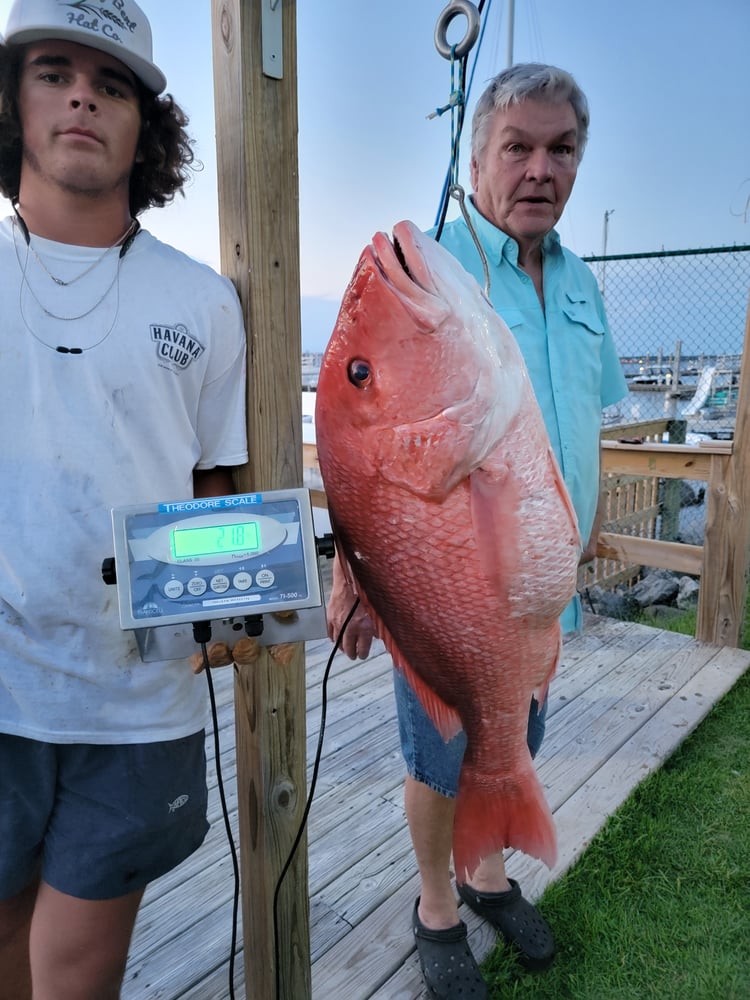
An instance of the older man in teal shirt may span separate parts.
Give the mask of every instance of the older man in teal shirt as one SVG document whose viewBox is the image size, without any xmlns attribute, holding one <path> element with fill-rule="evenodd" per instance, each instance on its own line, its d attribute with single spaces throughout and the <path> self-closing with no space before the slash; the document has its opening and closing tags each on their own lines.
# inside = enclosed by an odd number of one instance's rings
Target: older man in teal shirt
<svg viewBox="0 0 750 1000">
<path fill-rule="evenodd" d="M 628 394 L 596 282 L 584 263 L 562 247 L 554 230 L 571 192 L 587 137 L 589 117 L 586 99 L 570 74 L 551 66 L 521 63 L 494 77 L 478 102 L 472 123 L 471 202 L 465 206 L 468 217 L 446 224 L 438 239 L 484 285 L 486 258 L 491 302 L 512 330 L 521 347 L 552 443 L 577 513 L 582 538 L 593 543 L 599 492 L 599 440 L 602 409 Z M 412 926 L 425 984 L 432 997 L 487 997 L 486 986 L 468 945 L 466 925 L 460 920 L 450 874 L 455 798 L 466 741 L 463 732 L 445 744 L 399 670 L 394 676 L 402 749 L 407 766 L 404 805 L 423 888 L 412 912 Z M 504 936 L 525 968 L 543 970 L 553 961 L 555 948 L 552 932 L 537 909 L 523 897 L 517 882 L 507 879 L 502 852 L 482 861 L 467 883 L 456 885 L 460 897 Z M 354 598 L 337 563 L 328 610 L 329 625 L 338 633 Z M 360 609 L 347 629 L 341 646 L 351 657 L 368 655 L 373 626 Z M 531 702 L 527 737 L 532 757 L 542 743 L 545 707 Z M 580 601 L 576 598 L 562 615 L 564 632 L 581 627 Z"/>
<path fill-rule="evenodd" d="M 587 138 L 589 118 L 586 98 L 570 75 L 553 67 L 528 64 L 511 67 L 492 80 L 480 99 L 473 117 L 471 171 L 473 196 L 465 206 L 466 216 L 446 225 L 438 238 L 482 285 L 487 278 L 492 305 L 510 327 L 521 348 L 557 459 L 572 499 L 584 544 L 594 529 L 599 498 L 599 442 L 602 410 L 628 393 L 594 276 L 582 261 L 562 246 L 554 229 L 570 196 Z M 405 795 L 407 815 L 422 882 L 422 892 L 413 912 L 413 928 L 426 984 L 433 995 L 449 997 L 472 987 L 480 997 L 485 989 L 478 972 L 456 973 L 474 963 L 464 939 L 448 875 L 454 803 L 448 769 L 451 746 L 433 742 L 412 694 L 397 677 L 396 686 L 402 742 L 409 772 Z M 484 860 L 467 884 L 457 886 L 460 897 L 497 929 L 515 949 L 522 964 L 529 969 L 545 969 L 554 958 L 553 934 L 539 912 L 522 897 L 519 885 L 506 877 L 502 854 Z M 532 756 L 538 749 L 544 732 L 543 712 L 532 702 L 528 738 Z M 576 597 L 561 616 L 564 633 L 581 628 L 580 600 Z"/>
<path fill-rule="evenodd" d="M 541 243 L 542 291 L 541 298 L 530 274 L 519 264 L 520 244 L 478 211 L 473 201 L 466 202 L 466 210 L 486 257 L 492 304 L 511 329 L 522 350 L 551 441 L 578 517 L 581 536 L 585 544 L 594 526 L 599 490 L 599 438 L 602 410 L 627 395 L 627 387 L 605 315 L 604 306 L 592 271 L 576 256 L 562 246 L 556 231 L 547 232 Z M 481 256 L 463 217 L 445 225 L 439 240 L 481 284 L 485 282 Z M 564 633 L 580 629 L 581 623 L 580 599 L 576 596 L 561 618 Z"/>
</svg>

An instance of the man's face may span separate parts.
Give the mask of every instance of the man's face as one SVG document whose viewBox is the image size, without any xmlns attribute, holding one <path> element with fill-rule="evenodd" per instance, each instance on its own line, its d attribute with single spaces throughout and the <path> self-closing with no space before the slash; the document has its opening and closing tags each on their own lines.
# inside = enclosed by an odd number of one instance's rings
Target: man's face
<svg viewBox="0 0 750 1000">
<path fill-rule="evenodd" d="M 135 77 L 125 65 L 115 58 L 90 47 L 64 41 L 50 40 L 30 44 L 24 54 L 19 80 L 18 103 L 23 139 L 22 184 L 28 172 L 41 182 L 75 193 L 101 198 L 123 188 L 127 194 L 130 175 L 135 160 L 141 125 L 140 105 Z"/>
<path fill-rule="evenodd" d="M 528 99 L 505 110 L 497 110 L 490 125 L 486 143 L 478 158 L 471 157 L 471 175 L 475 205 L 481 213 L 505 233 L 514 238 L 522 249 L 538 243 L 558 222 L 572 190 L 577 171 L 577 120 L 572 106 L 568 101 L 553 103 Z"/>
</svg>

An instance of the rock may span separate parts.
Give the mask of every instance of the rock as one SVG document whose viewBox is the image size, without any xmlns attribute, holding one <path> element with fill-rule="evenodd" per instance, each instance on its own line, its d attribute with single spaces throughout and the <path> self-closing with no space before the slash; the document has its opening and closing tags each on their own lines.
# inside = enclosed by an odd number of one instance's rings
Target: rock
<svg viewBox="0 0 750 1000">
<path fill-rule="evenodd" d="M 640 609 L 638 604 L 632 598 L 629 592 L 620 588 L 614 591 L 609 591 L 597 586 L 591 586 L 584 596 L 584 607 L 587 603 L 586 596 L 593 606 L 596 614 L 620 620 L 631 620 L 637 615 Z"/>
<path fill-rule="evenodd" d="M 701 520 L 695 520 L 690 517 L 686 511 L 682 511 L 680 518 L 680 528 L 677 540 L 683 544 L 702 545 L 704 541 L 704 522 Z"/>
<path fill-rule="evenodd" d="M 672 604 L 679 590 L 679 584 L 674 574 L 666 570 L 656 569 L 651 571 L 645 577 L 631 588 L 630 595 L 641 609 L 654 604 Z"/>
<path fill-rule="evenodd" d="M 698 581 L 688 576 L 681 576 L 678 582 L 679 587 L 676 599 L 676 604 L 678 609 L 685 610 L 695 607 L 697 605 L 700 586 Z"/>
<path fill-rule="evenodd" d="M 659 604 L 655 604 L 647 607 L 642 610 L 642 616 L 657 626 L 663 626 L 665 622 L 676 620 L 682 617 L 682 613 L 678 608 L 666 605 Z"/>
<path fill-rule="evenodd" d="M 705 488 L 702 484 L 694 483 L 688 480 L 682 480 L 680 490 L 680 499 L 681 507 L 693 506 L 702 504 L 705 498 Z"/>
</svg>

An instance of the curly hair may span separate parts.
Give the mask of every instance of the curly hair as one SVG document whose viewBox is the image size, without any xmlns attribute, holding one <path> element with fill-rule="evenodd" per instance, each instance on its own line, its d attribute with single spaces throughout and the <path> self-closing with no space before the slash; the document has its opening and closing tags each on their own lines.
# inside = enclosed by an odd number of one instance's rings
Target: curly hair
<svg viewBox="0 0 750 1000">
<path fill-rule="evenodd" d="M 160 96 L 149 90 L 137 80 L 141 116 L 141 131 L 138 148 L 138 156 L 130 176 L 130 212 L 134 218 L 149 207 L 160 207 L 172 201 L 176 193 L 181 191 L 189 176 L 189 171 L 194 161 L 193 141 L 186 132 L 188 118 L 170 94 Z M 18 109 L 18 84 L 24 46 L 0 46 L 0 192 L 15 204 L 19 196 L 23 145 L 22 129 Z"/>
</svg>

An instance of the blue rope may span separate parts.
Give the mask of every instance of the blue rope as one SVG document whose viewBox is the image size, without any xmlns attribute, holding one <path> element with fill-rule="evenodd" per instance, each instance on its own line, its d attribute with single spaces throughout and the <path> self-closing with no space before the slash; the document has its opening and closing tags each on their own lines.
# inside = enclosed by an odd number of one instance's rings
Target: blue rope
<svg viewBox="0 0 750 1000">
<path fill-rule="evenodd" d="M 462 127 L 466 100 L 463 89 L 463 61 L 455 58 L 456 45 L 451 46 L 451 90 L 449 102 L 441 108 L 437 108 L 428 118 L 438 117 L 450 110 L 451 114 L 451 156 L 442 191 L 440 205 L 436 219 L 435 225 L 438 225 L 449 186 L 458 183 L 460 138 Z M 458 87 L 456 87 L 456 66 L 458 62 Z"/>
<path fill-rule="evenodd" d="M 479 4 L 480 15 L 485 5 L 486 8 L 475 50 L 474 57 L 465 96 L 462 91 L 458 92 L 453 90 L 454 76 L 454 56 L 455 46 L 451 49 L 451 96 L 447 105 L 427 117 L 439 117 L 448 110 L 453 108 L 451 139 L 451 160 L 443 183 L 439 205 L 434 226 L 439 227 L 450 187 L 458 183 L 458 161 L 460 140 L 463 123 L 463 113 L 468 102 L 487 23 L 491 0 Z M 454 102 L 454 95 L 460 94 L 461 121 L 454 135 L 455 108 L 458 103 L 458 97 Z M 463 67 L 460 65 L 461 85 L 463 85 Z"/>
<path fill-rule="evenodd" d="M 462 79 L 459 83 L 459 89 L 455 88 L 455 57 L 456 45 L 451 46 L 451 91 L 448 103 L 441 108 L 437 108 L 430 114 L 426 117 L 431 118 L 438 117 L 450 110 L 455 114 L 456 108 L 464 105 L 464 96 L 461 87 Z M 459 64 L 459 76 L 462 76 L 460 62 Z"/>
<path fill-rule="evenodd" d="M 456 101 L 452 104 L 451 119 L 451 158 L 450 171 L 453 182 L 458 183 L 458 166 L 460 137 L 465 107 L 463 91 L 463 63 L 459 61 L 458 66 L 458 89 L 454 87 L 456 65 L 454 44 L 451 51 L 451 98 L 456 97 Z"/>
</svg>

